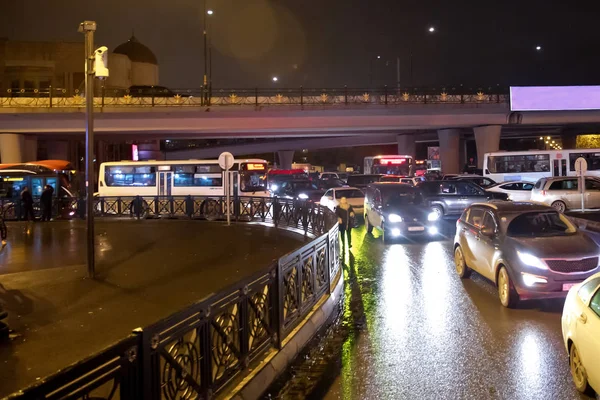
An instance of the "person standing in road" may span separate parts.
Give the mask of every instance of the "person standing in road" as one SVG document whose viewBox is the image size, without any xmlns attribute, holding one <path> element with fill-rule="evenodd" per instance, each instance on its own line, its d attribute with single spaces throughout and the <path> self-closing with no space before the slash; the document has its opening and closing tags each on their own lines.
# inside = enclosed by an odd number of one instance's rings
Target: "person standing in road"
<svg viewBox="0 0 600 400">
<path fill-rule="evenodd" d="M 33 198 L 31 192 L 30 192 L 28 187 L 25 187 L 21 193 L 21 199 L 24 212 L 24 219 L 28 221 L 30 216 L 32 221 L 34 221 L 35 220 L 33 207 Z"/>
<path fill-rule="evenodd" d="M 348 248 L 352 248 L 351 237 L 351 230 L 354 224 L 355 213 L 351 205 L 347 201 L 346 197 L 342 197 L 339 204 L 336 208 L 336 214 L 338 218 L 339 227 L 339 231 L 341 235 L 342 241 L 343 246 L 345 247 L 346 237 L 347 235 Z"/>
<path fill-rule="evenodd" d="M 42 210 L 42 216 L 41 221 L 50 221 L 52 216 L 52 198 L 54 190 L 51 185 L 46 185 L 43 191 L 40 199 Z"/>
</svg>

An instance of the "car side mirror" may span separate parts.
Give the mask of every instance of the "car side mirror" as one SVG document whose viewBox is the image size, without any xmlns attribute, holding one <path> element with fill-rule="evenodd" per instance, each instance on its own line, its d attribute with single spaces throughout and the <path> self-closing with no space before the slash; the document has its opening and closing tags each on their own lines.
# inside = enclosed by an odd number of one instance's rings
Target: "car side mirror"
<svg viewBox="0 0 600 400">
<path fill-rule="evenodd" d="M 495 230 L 491 227 L 484 226 L 483 228 L 482 226 L 481 233 L 482 235 L 488 237 L 493 237 L 495 234 Z"/>
</svg>

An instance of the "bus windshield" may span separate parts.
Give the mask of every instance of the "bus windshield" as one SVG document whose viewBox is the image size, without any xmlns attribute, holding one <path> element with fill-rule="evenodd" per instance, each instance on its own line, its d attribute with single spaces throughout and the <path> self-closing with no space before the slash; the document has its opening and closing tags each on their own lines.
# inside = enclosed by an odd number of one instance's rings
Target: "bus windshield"
<svg viewBox="0 0 600 400">
<path fill-rule="evenodd" d="M 267 190 L 267 184 L 266 165 L 262 163 L 242 163 L 240 170 L 240 191 L 245 192 L 250 192 L 263 191 Z"/>
<path fill-rule="evenodd" d="M 410 168 L 409 164 L 397 164 L 393 165 L 390 164 L 386 165 L 373 165 L 373 174 L 398 175 L 407 176 L 410 172 Z"/>
</svg>

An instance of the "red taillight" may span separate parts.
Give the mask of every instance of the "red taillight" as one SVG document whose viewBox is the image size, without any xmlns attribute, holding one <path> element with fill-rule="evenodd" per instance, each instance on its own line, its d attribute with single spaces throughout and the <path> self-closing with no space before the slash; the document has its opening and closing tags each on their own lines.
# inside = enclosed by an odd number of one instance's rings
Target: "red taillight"
<svg viewBox="0 0 600 400">
<path fill-rule="evenodd" d="M 541 192 L 542 196 L 545 196 L 546 194 L 546 190 L 542 190 Z"/>
</svg>

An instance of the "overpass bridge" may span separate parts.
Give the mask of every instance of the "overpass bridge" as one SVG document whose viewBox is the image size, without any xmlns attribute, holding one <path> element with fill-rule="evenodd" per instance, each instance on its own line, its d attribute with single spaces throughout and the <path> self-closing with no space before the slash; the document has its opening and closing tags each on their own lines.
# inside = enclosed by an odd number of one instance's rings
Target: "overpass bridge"
<svg viewBox="0 0 600 400">
<path fill-rule="evenodd" d="M 498 150 L 501 133 L 510 131 L 525 134 L 579 125 L 600 126 L 600 111 L 511 112 L 507 90 L 497 87 L 471 89 L 457 88 L 390 90 L 386 88 L 376 90 L 343 88 L 337 89 L 242 89 L 215 90 L 208 99 L 199 92 L 191 90 L 173 92 L 167 96 L 162 93 L 130 93 L 120 96 L 105 94 L 95 98 L 95 133 L 103 140 L 122 140 L 176 138 L 296 138 L 293 148 L 278 148 L 283 164 L 291 163 L 294 149 L 311 147 L 305 143 L 320 143 L 326 147 L 338 143 L 343 146 L 375 144 L 397 142 L 402 153 L 414 153 L 415 141 L 437 136 L 440 143 L 442 161 L 447 172 L 458 172 L 460 163 L 459 156 L 461 133 L 467 130 L 474 132 L 480 163 L 483 153 Z M 26 153 L 37 147 L 36 138 L 68 139 L 84 133 L 84 98 L 78 95 L 67 97 L 54 96 L 52 92 L 42 93 L 18 93 L 21 97 L 0 97 L 0 156 L 4 162 L 19 162 L 29 158 Z M 167 157 L 198 158 L 189 152 L 174 152 Z M 250 153 L 249 147 L 236 154 Z M 342 140 L 330 140 L 342 136 Z"/>
</svg>

